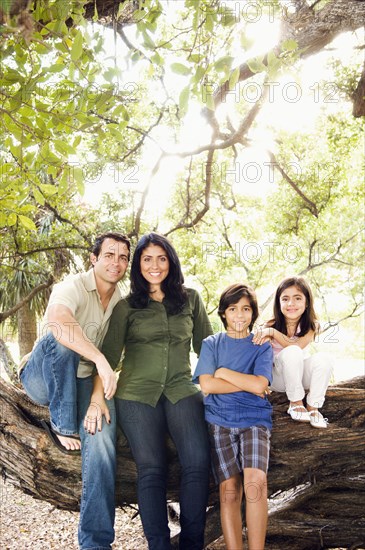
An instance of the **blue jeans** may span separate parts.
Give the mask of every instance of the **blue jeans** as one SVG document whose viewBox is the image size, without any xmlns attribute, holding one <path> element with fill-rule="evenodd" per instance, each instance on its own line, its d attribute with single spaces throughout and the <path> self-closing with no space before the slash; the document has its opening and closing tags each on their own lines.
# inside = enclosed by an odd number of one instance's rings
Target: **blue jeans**
<svg viewBox="0 0 365 550">
<path fill-rule="evenodd" d="M 42 405 L 49 405 L 52 427 L 64 435 L 79 433 L 81 441 L 82 461 L 82 489 L 78 535 L 80 550 L 110 550 L 114 537 L 116 461 L 116 419 L 114 400 L 107 401 L 111 417 L 111 424 L 107 424 L 103 419 L 102 431 L 92 435 L 86 433 L 83 426 L 83 421 L 90 403 L 93 385 L 92 376 L 85 378 L 76 378 L 79 355 L 58 343 L 54 336 L 49 334 L 39 341 L 20 376 L 21 380 L 28 395 L 36 402 Z"/>
<path fill-rule="evenodd" d="M 50 419 L 52 428 L 62 435 L 72 435 L 78 433 L 77 411 L 77 388 L 76 381 L 79 362 L 79 355 L 58 342 L 53 334 L 49 333 L 41 338 L 32 352 L 28 362 L 21 373 L 20 378 L 26 392 L 30 398 L 41 405 L 49 405 Z"/>
<path fill-rule="evenodd" d="M 83 426 L 83 422 L 90 402 L 93 384 L 92 377 L 77 379 L 78 401 L 78 417 L 82 456 L 82 489 L 78 535 L 80 550 L 110 550 L 115 536 L 114 528 L 115 512 L 116 451 L 116 416 L 114 400 L 108 400 L 107 404 L 110 412 L 111 423 L 107 424 L 104 418 L 101 432 L 97 432 L 93 435 L 86 433 Z"/>
<path fill-rule="evenodd" d="M 180 520 L 181 530 L 179 540 L 179 550 L 201 550 L 204 546 L 204 533 L 209 481 L 210 459 L 209 444 L 201 394 L 195 394 L 172 404 L 166 397 L 162 396 L 155 408 L 147 404 L 115 398 L 117 419 L 128 440 L 138 471 L 138 501 L 141 519 L 150 550 L 171 550 L 170 532 L 168 524 L 166 494 L 167 476 L 166 433 L 170 434 L 175 444 L 181 466 L 180 507 Z"/>
</svg>

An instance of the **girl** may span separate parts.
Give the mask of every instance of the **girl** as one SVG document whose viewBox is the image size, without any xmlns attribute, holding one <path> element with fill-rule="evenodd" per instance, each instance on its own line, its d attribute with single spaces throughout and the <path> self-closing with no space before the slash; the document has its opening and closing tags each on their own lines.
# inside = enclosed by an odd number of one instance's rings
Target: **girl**
<svg viewBox="0 0 365 550">
<path fill-rule="evenodd" d="M 290 277 L 283 280 L 279 285 L 276 291 L 274 305 L 274 317 L 254 336 L 254 343 L 259 344 L 271 339 L 274 355 L 273 380 L 271 386 L 272 391 L 286 392 L 289 400 L 289 407 L 287 412 L 293 420 L 310 423 L 314 428 L 327 428 L 327 421 L 318 410 L 323 406 L 332 371 L 332 364 L 327 354 L 320 352 L 310 356 L 308 347 L 319 330 L 319 325 L 313 306 L 313 298 L 311 290 L 307 282 L 301 277 Z M 302 401 L 307 389 L 306 408 Z"/>
<path fill-rule="evenodd" d="M 199 383 L 206 396 L 204 401 L 206 418 L 211 442 L 212 466 L 215 479 L 219 483 L 221 518 L 221 522 L 226 546 L 228 550 L 243 550 L 241 505 L 244 491 L 246 499 L 246 519 L 249 550 L 264 550 L 267 522 L 267 473 L 269 457 L 272 407 L 265 394 L 272 377 L 272 363 L 273 359 L 271 346 L 267 343 L 260 347 L 254 345 L 251 330 L 258 316 L 258 307 L 255 294 L 251 288 L 242 284 L 233 284 L 222 293 L 219 304 L 218 313 L 226 329 L 226 333 L 219 333 L 204 339 L 193 381 Z"/>
</svg>

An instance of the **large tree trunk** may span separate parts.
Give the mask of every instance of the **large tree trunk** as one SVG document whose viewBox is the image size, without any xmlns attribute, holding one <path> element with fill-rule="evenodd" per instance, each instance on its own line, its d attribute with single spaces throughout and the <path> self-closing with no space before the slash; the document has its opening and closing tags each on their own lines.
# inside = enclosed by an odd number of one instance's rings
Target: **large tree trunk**
<svg viewBox="0 0 365 550">
<path fill-rule="evenodd" d="M 274 425 L 270 466 L 268 480 L 271 508 L 266 549 L 271 550 L 312 550 L 338 547 L 365 548 L 365 389 L 365 377 L 361 377 L 328 389 L 324 412 L 331 422 L 326 430 L 317 430 L 308 425 L 293 422 L 286 413 L 286 398 L 281 394 L 273 394 L 272 399 L 274 407 Z M 64 455 L 51 445 L 40 425 L 40 420 L 48 415 L 48 410 L 32 403 L 22 391 L 0 379 L 0 462 L 3 477 L 18 486 L 26 493 L 68 510 L 78 510 L 81 490 L 81 458 Z M 124 436 L 120 433 L 118 445 L 117 505 L 136 503 L 136 469 Z M 212 482 L 206 537 L 207 544 L 219 537 L 220 533 L 218 493 Z M 173 501 L 178 501 L 179 465 L 173 443 L 168 439 L 169 467 L 168 497 Z"/>
<path fill-rule="evenodd" d="M 37 321 L 35 312 L 31 309 L 30 302 L 26 302 L 23 307 L 19 309 L 17 313 L 18 335 L 18 340 L 20 356 L 21 357 L 32 351 L 34 343 L 37 337 Z"/>
</svg>

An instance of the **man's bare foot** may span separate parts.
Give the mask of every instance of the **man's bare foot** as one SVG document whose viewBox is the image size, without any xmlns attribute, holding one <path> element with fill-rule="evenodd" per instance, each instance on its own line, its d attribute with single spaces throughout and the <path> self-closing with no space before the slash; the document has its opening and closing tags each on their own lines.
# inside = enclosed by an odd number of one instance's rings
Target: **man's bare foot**
<svg viewBox="0 0 365 550">
<path fill-rule="evenodd" d="M 59 434 L 55 434 L 57 438 L 58 438 L 60 442 L 66 449 L 71 451 L 73 450 L 78 451 L 76 450 L 81 450 L 81 441 L 77 439 L 64 436 Z"/>
<path fill-rule="evenodd" d="M 68 454 L 72 454 L 79 455 L 81 448 L 81 444 L 80 440 L 78 436 L 65 436 L 55 432 L 52 428 L 49 422 L 45 420 L 41 420 L 41 425 L 45 430 L 49 438 L 58 449 L 62 452 Z"/>
</svg>

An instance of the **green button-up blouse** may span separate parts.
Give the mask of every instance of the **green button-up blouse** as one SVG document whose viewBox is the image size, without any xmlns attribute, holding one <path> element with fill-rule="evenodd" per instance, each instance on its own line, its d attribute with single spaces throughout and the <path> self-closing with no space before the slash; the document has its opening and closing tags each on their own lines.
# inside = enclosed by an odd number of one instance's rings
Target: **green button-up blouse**
<svg viewBox="0 0 365 550">
<path fill-rule="evenodd" d="M 188 300 L 180 314 L 172 315 L 167 312 L 166 301 L 160 302 L 151 300 L 145 309 L 133 309 L 126 298 L 122 300 L 115 306 L 111 317 L 108 331 L 103 342 L 102 351 L 112 367 L 116 369 L 123 353 L 121 371 L 119 375 L 116 397 L 140 402 L 155 406 L 163 393 L 173 403 L 198 391 L 191 379 L 190 357 L 191 343 L 196 354 L 199 354 L 203 339 L 212 334 L 212 328 L 199 292 L 187 288 Z"/>
</svg>

